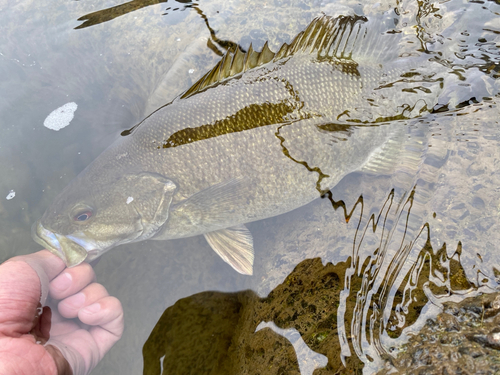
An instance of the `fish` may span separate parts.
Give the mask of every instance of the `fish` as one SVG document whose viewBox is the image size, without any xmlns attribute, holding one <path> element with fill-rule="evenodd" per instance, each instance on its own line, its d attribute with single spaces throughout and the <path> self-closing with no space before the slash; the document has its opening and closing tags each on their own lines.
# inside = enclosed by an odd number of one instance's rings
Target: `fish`
<svg viewBox="0 0 500 375">
<path fill-rule="evenodd" d="M 347 174 L 361 170 L 379 171 L 389 168 L 397 160 L 404 134 L 404 120 L 430 112 L 437 99 L 440 89 L 417 90 L 429 79 L 416 72 L 408 74 L 407 63 L 396 59 L 390 60 L 380 51 L 396 49 L 376 35 L 370 38 L 365 17 L 356 15 L 333 17 L 323 15 L 316 18 L 288 44 L 284 43 L 275 54 L 266 43 L 260 52 L 238 49 L 228 51 L 218 64 L 189 89 L 172 101 L 153 112 L 137 125 L 121 133 L 121 137 L 101 154 L 64 188 L 32 228 L 32 239 L 60 257 L 70 267 L 95 259 L 117 245 L 147 240 L 168 240 L 203 235 L 213 250 L 239 273 L 249 275 L 253 273 L 254 249 L 252 235 L 245 224 L 291 211 L 323 196 Z"/>
</svg>

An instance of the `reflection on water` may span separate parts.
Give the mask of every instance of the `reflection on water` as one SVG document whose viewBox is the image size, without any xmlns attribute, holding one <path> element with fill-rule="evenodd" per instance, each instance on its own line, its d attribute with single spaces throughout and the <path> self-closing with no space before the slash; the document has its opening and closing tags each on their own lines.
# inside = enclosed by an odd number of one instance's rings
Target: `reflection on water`
<svg viewBox="0 0 500 375">
<path fill-rule="evenodd" d="M 298 331 L 293 328 L 285 329 L 278 328 L 273 322 L 262 322 L 256 327 L 256 332 L 265 328 L 269 328 L 276 333 L 290 341 L 294 349 L 297 356 L 297 360 L 299 367 L 300 374 L 305 375 L 312 375 L 316 368 L 324 368 L 327 364 L 327 359 L 326 357 L 311 350 L 304 341 Z"/>
<path fill-rule="evenodd" d="M 147 1 L 141 0 L 139 1 L 135 0 L 106 9 L 101 10 L 84 15 L 78 18 L 78 21 L 85 21 L 74 29 L 81 29 L 99 24 L 101 23 L 110 21 L 116 18 L 146 7 L 157 4 L 163 3 L 167 3 L 169 0 L 153 0 Z"/>
<path fill-rule="evenodd" d="M 496 291 L 500 266 L 498 221 L 500 176 L 498 119 L 500 7 L 496 2 L 428 1 L 371 2 L 361 5 L 347 1 L 213 2 L 200 4 L 135 0 L 121 5 L 84 2 L 55 5 L 26 1 L 1 9 L 0 81 L 0 176 L 0 252 L 2 259 L 39 249 L 30 239 L 30 228 L 57 193 L 123 131 L 191 86 L 216 63 L 230 41 L 246 51 L 251 43 L 259 51 L 267 40 L 272 51 L 303 29 L 320 10 L 343 13 L 348 8 L 378 22 L 401 39 L 398 47 L 401 55 L 424 54 L 443 71 L 436 77 L 426 64 L 420 68 L 421 75 L 402 77 L 400 88 L 411 80 L 415 91 L 425 93 L 428 82 L 439 86 L 443 77 L 447 80 L 433 113 L 403 123 L 403 152 L 392 172 L 381 175 L 373 165 L 362 173 L 350 174 L 322 198 L 289 214 L 250 224 L 256 247 L 255 277 L 244 278 L 225 268 L 201 238 L 127 246 L 104 257 L 96 267 L 98 280 L 124 303 L 127 329 L 123 338 L 96 369 L 95 373 L 141 373 L 141 349 L 145 341 L 144 366 L 155 366 L 151 373 L 178 373 L 196 358 L 198 374 L 211 367 L 227 373 L 253 369 L 257 373 L 299 373 L 300 358 L 289 340 L 266 328 L 255 332 L 261 322 L 271 322 L 281 330 L 296 330 L 309 350 L 328 357 L 328 364 L 314 372 L 325 375 L 346 369 L 373 374 L 388 362 L 399 368 L 425 365 L 412 346 L 416 341 L 424 350 L 435 351 L 432 328 L 445 335 L 454 324 L 442 322 L 467 319 L 476 331 L 460 338 L 463 347 L 478 341 L 484 356 L 471 358 L 493 358 L 496 349 L 485 348 L 489 331 L 482 331 L 489 318 L 481 303 L 481 294 Z M 68 101 L 79 104 L 72 124 L 56 134 L 42 126 L 47 115 Z M 470 355 L 456 349 L 456 341 L 447 341 L 447 357 Z M 449 304 L 474 296 L 469 309 Z M 12 189 L 16 194 L 11 200 L 4 199 Z M 196 329 L 197 316 L 205 318 Z M 426 322 L 434 317 L 435 327 Z M 250 288 L 258 293 L 238 291 Z"/>
<path fill-rule="evenodd" d="M 359 371 L 364 363 L 365 372 L 371 373 L 381 368 L 388 355 L 396 355 L 412 335 L 417 334 L 426 322 L 451 301 L 477 296 L 497 291 L 497 281 L 479 272 L 477 280 L 467 278 L 461 256 L 463 251 L 461 242 L 449 253 L 445 243 L 441 248 L 433 249 L 430 235 L 433 225 L 426 222 L 415 236 L 407 233 L 417 188 L 404 200 L 396 203 L 394 189 L 389 193 L 380 211 L 363 221 L 363 197 L 359 197 L 348 216 L 343 204 L 336 205 L 344 208 L 342 216 L 356 227 L 353 254 L 346 262 L 323 264 L 320 258 L 303 260 L 266 298 L 259 298 L 251 291 L 228 294 L 204 292 L 179 301 L 164 312 L 143 349 L 146 374 L 189 373 L 228 373 L 270 374 L 293 373 L 309 374 L 316 369 L 322 369 L 317 373 L 332 374 L 341 371 Z M 480 311 L 490 307 L 482 300 L 473 308 Z M 258 334 L 265 327 L 269 328 L 279 336 L 267 331 L 265 337 Z M 467 320 L 454 323 L 459 332 L 461 325 L 468 326 Z M 400 246 L 395 253 L 389 254 L 390 244 Z M 281 347 L 292 344 L 294 352 Z M 225 354 L 213 354 L 216 347 Z M 473 333 L 469 342 L 478 341 Z M 284 337 L 290 342 L 286 344 L 279 337 Z M 322 356 L 328 357 L 328 363 L 323 362 Z M 402 233 L 394 235 L 402 225 Z M 371 251 L 363 251 L 365 246 Z"/>
<path fill-rule="evenodd" d="M 408 233 L 408 224 L 413 214 L 412 209 L 417 188 L 398 206 L 394 204 L 394 191 L 389 195 L 379 215 L 372 215 L 364 227 L 357 232 L 353 248 L 354 252 L 353 257 L 346 271 L 345 288 L 342 292 L 338 321 L 346 323 L 340 332 L 343 356 L 355 354 L 366 364 L 372 363 L 385 354 L 392 351 L 408 338 L 410 333 L 416 333 L 429 316 L 427 310 L 441 307 L 444 301 L 455 299 L 459 296 L 470 297 L 476 295 L 480 288 L 482 292 L 493 292 L 497 286 L 495 280 L 484 279 L 477 283 L 467 279 L 461 260 L 462 244 L 458 243 L 455 249 L 448 253 L 446 243 L 440 248 L 433 249 L 431 238 L 432 223 L 423 223 L 421 230 L 415 233 Z M 363 247 L 368 246 L 372 249 L 375 243 L 376 250 L 364 258 Z M 400 246 L 392 253 L 391 245 Z M 402 233 L 398 233 L 397 226 L 402 226 Z"/>
</svg>

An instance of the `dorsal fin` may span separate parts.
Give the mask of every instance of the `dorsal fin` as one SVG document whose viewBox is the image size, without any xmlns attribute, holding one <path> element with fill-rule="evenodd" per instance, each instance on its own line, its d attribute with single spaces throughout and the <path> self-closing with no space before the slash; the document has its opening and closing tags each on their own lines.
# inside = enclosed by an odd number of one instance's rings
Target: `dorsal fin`
<svg viewBox="0 0 500 375">
<path fill-rule="evenodd" d="M 343 16 L 336 18 L 324 15 L 313 20 L 305 30 L 297 35 L 290 44 L 283 44 L 276 54 L 269 49 L 267 41 L 264 45 L 261 52 L 255 52 L 251 45 L 246 53 L 242 52 L 237 48 L 235 52 L 229 49 L 216 65 L 180 97 L 187 98 L 226 79 L 273 61 L 274 62 L 298 53 L 316 54 L 319 60 L 331 59 L 338 60 L 351 59 L 353 45 L 360 30 L 357 26 L 361 21 L 366 23 L 366 18 L 359 16 Z"/>
</svg>

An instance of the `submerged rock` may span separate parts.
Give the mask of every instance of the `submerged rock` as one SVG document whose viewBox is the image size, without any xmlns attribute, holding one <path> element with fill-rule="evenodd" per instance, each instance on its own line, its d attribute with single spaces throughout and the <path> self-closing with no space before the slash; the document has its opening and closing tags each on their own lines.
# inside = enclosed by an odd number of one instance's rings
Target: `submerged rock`
<svg viewBox="0 0 500 375">
<path fill-rule="evenodd" d="M 341 362 L 336 320 L 345 264 L 333 265 L 329 262 L 325 267 L 319 258 L 303 260 L 292 273 L 265 298 L 259 298 L 252 290 L 235 293 L 205 292 L 182 299 L 165 311 L 143 347 L 144 374 L 255 374 L 302 374 L 299 370 L 307 362 L 307 368 L 316 368 L 315 374 L 330 374 L 355 373 L 363 367 L 357 356 L 347 360 L 347 369 Z M 302 351 L 298 354 L 289 340 L 269 328 L 256 330 L 260 323 L 271 321 L 281 329 L 295 329 L 310 350 L 308 356 Z M 327 366 L 319 369 L 322 355 L 329 359 Z"/>
<path fill-rule="evenodd" d="M 339 339 L 338 309 L 347 263 L 323 265 L 319 257 L 300 262 L 287 278 L 264 298 L 260 298 L 252 291 L 226 293 L 210 291 L 197 294 L 180 300 L 165 311 L 143 347 L 144 374 L 270 374 L 324 375 L 331 374 L 362 374 L 364 366 L 357 356 L 344 357 L 345 365 L 341 360 L 342 348 Z M 398 355 L 382 354 L 381 366 L 386 367 L 377 374 L 495 374 L 500 372 L 500 293 L 468 298 L 459 303 L 448 302 L 443 305 L 443 311 L 432 319 L 428 319 L 421 331 L 410 338 L 407 344 L 392 351 Z M 354 301 L 347 300 L 345 317 L 347 321 L 353 321 Z M 362 280 L 354 277 L 350 287 L 359 291 Z M 347 332 L 348 346 L 352 348 L 351 333 Z"/>
<path fill-rule="evenodd" d="M 466 299 L 459 303 L 449 302 L 444 304 L 443 312 L 434 319 L 428 319 L 422 330 L 405 345 L 395 359 L 387 356 L 387 368 L 377 374 L 424 374 L 428 375 L 457 374 L 500 374 L 500 343 L 498 330 L 500 326 L 500 292 Z"/>
</svg>

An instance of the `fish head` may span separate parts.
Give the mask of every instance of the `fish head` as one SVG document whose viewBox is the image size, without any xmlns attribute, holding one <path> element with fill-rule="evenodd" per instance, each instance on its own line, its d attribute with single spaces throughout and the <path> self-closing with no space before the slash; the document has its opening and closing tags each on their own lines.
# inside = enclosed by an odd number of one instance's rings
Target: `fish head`
<svg viewBox="0 0 500 375">
<path fill-rule="evenodd" d="M 124 243 L 140 241 L 153 237 L 167 221 L 171 202 L 177 186 L 166 177 L 155 173 L 146 172 L 102 175 L 97 178 L 84 171 L 71 182 L 56 198 L 54 202 L 32 228 L 32 236 L 34 240 L 62 259 L 68 267 L 76 266 L 85 260 L 92 261 L 111 248 Z"/>
</svg>

